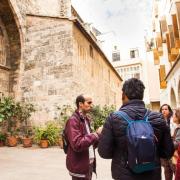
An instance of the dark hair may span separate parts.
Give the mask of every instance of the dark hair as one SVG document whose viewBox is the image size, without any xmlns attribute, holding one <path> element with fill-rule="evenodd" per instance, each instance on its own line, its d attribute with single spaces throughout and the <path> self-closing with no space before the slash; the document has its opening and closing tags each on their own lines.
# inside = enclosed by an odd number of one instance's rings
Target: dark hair
<svg viewBox="0 0 180 180">
<path fill-rule="evenodd" d="M 129 100 L 136 99 L 142 100 L 144 95 L 144 91 L 145 87 L 142 81 L 135 78 L 131 78 L 131 79 L 126 80 L 124 84 L 123 85 L 122 90 L 126 96 L 127 96 Z"/>
<path fill-rule="evenodd" d="M 85 99 L 83 95 L 82 94 L 78 96 L 77 96 L 76 100 L 76 104 L 77 108 L 79 108 L 79 104 L 80 102 L 84 103 L 85 101 Z"/>
<path fill-rule="evenodd" d="M 160 108 L 160 113 L 162 113 L 162 108 L 165 106 L 167 106 L 170 113 L 169 114 L 168 118 L 170 118 L 173 114 L 173 112 L 170 106 L 171 105 L 165 104 L 163 104 Z"/>
<path fill-rule="evenodd" d="M 179 124 L 180 122 L 180 108 L 176 108 L 178 109 L 175 109 L 175 116 L 177 117 L 178 121 Z"/>
</svg>

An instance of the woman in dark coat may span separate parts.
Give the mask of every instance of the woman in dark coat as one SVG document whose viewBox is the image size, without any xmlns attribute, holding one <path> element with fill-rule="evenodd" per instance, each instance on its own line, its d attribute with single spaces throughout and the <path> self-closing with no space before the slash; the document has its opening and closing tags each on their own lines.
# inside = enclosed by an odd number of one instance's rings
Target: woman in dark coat
<svg viewBox="0 0 180 180">
<path fill-rule="evenodd" d="M 170 159 L 161 159 L 161 163 L 164 168 L 165 180 L 172 180 L 173 178 L 173 171 L 172 164 Z M 171 108 L 168 104 L 164 104 L 160 107 L 160 111 L 162 114 L 164 119 L 169 127 L 170 129 L 171 119 L 171 118 L 173 114 L 173 112 Z M 170 130 L 172 131 L 171 128 Z"/>
</svg>

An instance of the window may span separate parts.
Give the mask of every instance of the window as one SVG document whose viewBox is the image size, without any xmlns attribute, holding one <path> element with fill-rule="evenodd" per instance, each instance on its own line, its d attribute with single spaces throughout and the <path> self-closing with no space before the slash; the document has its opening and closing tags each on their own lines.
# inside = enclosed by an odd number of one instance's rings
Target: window
<svg viewBox="0 0 180 180">
<path fill-rule="evenodd" d="M 117 46 L 114 46 L 114 49 L 112 53 L 112 59 L 113 63 L 115 61 L 120 61 L 120 52 L 117 48 Z"/>
<path fill-rule="evenodd" d="M 159 74 L 160 85 L 160 89 L 165 89 L 167 86 L 165 78 L 166 76 L 165 65 L 160 65 Z"/>
<path fill-rule="evenodd" d="M 133 50 L 131 51 L 130 52 L 130 58 L 135 58 L 135 51 Z"/>
<path fill-rule="evenodd" d="M 113 63 L 115 61 L 120 61 L 120 52 L 113 52 L 112 55 L 112 59 Z"/>
<path fill-rule="evenodd" d="M 93 58 L 93 48 L 90 44 L 89 49 L 90 53 L 90 57 Z"/>
<path fill-rule="evenodd" d="M 139 53 L 138 49 L 132 49 L 134 50 L 130 50 L 130 58 L 135 58 L 139 57 Z"/>
<path fill-rule="evenodd" d="M 5 41 L 3 32 L 0 26 L 0 65 L 4 65 L 5 67 L 6 63 L 6 54 Z"/>
</svg>

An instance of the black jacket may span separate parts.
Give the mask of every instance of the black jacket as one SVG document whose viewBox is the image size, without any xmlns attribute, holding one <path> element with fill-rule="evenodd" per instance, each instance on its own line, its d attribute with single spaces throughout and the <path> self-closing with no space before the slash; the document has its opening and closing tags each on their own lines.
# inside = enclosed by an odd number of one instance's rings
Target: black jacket
<svg viewBox="0 0 180 180">
<path fill-rule="evenodd" d="M 108 159 L 112 159 L 112 163 L 111 167 L 112 175 L 113 179 L 126 180 L 161 180 L 161 172 L 160 157 L 165 158 L 169 158 L 173 155 L 174 151 L 173 143 L 170 134 L 170 130 L 166 123 L 163 119 L 161 114 L 156 112 L 149 112 L 148 118 L 153 128 L 155 134 L 158 140 L 157 147 L 157 155 L 156 159 L 157 163 L 157 168 L 153 171 L 140 174 L 135 174 L 128 168 L 127 163 L 127 151 L 126 134 L 127 122 L 124 120 L 122 120 L 116 115 L 112 113 L 107 119 L 104 125 L 101 137 L 99 142 L 98 149 L 99 155 L 103 158 Z M 143 119 L 144 116 L 147 110 L 145 107 L 144 102 L 140 100 L 132 100 L 125 104 L 119 109 L 127 113 L 131 119 Z"/>
</svg>

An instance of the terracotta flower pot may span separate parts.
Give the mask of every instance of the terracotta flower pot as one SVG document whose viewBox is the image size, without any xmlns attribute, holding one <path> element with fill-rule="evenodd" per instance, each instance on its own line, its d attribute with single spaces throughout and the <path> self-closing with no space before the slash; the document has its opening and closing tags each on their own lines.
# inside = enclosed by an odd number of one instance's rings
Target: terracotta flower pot
<svg viewBox="0 0 180 180">
<path fill-rule="evenodd" d="M 8 138 L 7 136 L 7 142 L 8 146 L 12 147 L 17 146 L 17 138 L 13 136 L 9 136 Z"/>
<path fill-rule="evenodd" d="M 48 148 L 48 140 L 41 140 L 40 143 L 40 147 L 43 148 Z"/>
<path fill-rule="evenodd" d="M 25 138 L 27 137 L 23 138 L 22 137 L 23 147 L 27 148 L 28 147 L 32 147 L 32 138 Z"/>
</svg>

